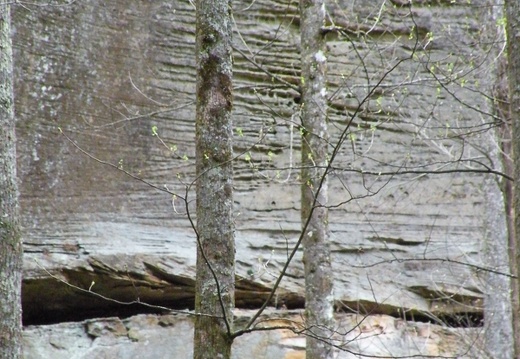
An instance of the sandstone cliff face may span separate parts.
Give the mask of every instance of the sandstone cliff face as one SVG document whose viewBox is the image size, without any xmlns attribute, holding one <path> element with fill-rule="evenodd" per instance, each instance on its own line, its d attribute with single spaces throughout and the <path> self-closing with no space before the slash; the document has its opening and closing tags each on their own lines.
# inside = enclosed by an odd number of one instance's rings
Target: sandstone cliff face
<svg viewBox="0 0 520 359">
<path fill-rule="evenodd" d="M 140 301 L 179 310 L 192 308 L 196 241 L 185 211 L 194 209 L 194 103 L 195 99 L 194 8 L 189 1 L 110 1 L 74 2 L 68 6 L 15 7 L 14 32 L 20 175 L 25 232 L 25 251 L 23 299 L 25 324 L 39 324 L 156 312 L 140 305 L 120 305 L 70 287 L 64 282 L 123 302 Z M 462 172 L 489 163 L 481 147 L 493 122 L 481 80 L 489 69 L 483 66 L 488 45 L 479 41 L 485 10 L 455 2 L 414 2 L 413 7 L 385 1 L 339 2 L 329 4 L 329 62 L 330 126 L 333 130 L 332 148 L 349 123 L 349 133 L 339 150 L 330 179 L 330 221 L 337 308 L 339 312 L 385 314 L 408 320 L 448 321 L 450 325 L 480 324 L 485 283 L 476 266 L 481 266 L 482 224 L 485 204 L 481 188 L 485 174 Z M 262 1 L 234 3 L 235 35 L 235 125 L 236 129 L 235 206 L 237 213 L 237 308 L 255 308 L 261 305 L 299 235 L 299 64 L 297 3 Z M 27 328 L 27 357 L 69 357 L 78 350 L 78 357 L 112 357 L 92 343 L 105 340 L 122 358 L 140 356 L 128 329 L 138 320 L 142 330 L 181 327 L 188 335 L 192 324 L 185 318 L 168 317 L 165 327 L 159 317 L 138 317 L 115 322 L 124 334 L 91 334 L 92 322 Z M 272 305 L 303 308 L 303 271 L 300 255 L 292 265 Z M 439 345 L 464 331 L 447 332 L 437 328 Z M 389 351 L 409 343 L 400 329 Z M 257 342 L 277 345 L 277 333 L 259 337 Z M 464 353 L 474 342 L 452 347 L 451 354 Z M 286 351 L 276 349 L 271 358 L 289 357 Z M 63 331 L 79 340 L 60 339 Z M 427 170 L 444 173 L 425 174 Z"/>
<path fill-rule="evenodd" d="M 31 326 L 25 330 L 25 355 L 30 358 L 53 358 L 57 359 L 84 358 L 114 358 L 123 359 L 146 358 L 189 358 L 193 356 L 193 347 L 186 344 L 193 342 L 193 324 L 191 318 L 181 315 L 164 315 L 160 316 L 139 315 L 124 319 L 114 317 L 84 321 L 81 326 L 76 323 L 63 323 L 46 326 Z M 442 328 L 432 324 L 408 322 L 391 317 L 376 315 L 368 317 L 342 314 L 337 317 L 338 334 L 336 344 L 345 350 L 336 350 L 335 358 L 346 359 L 360 358 L 356 353 L 362 353 L 369 356 L 389 356 L 389 349 L 396 358 L 410 356 L 446 357 L 458 353 L 457 358 L 476 358 L 479 350 L 472 344 L 478 339 L 478 329 L 464 330 L 457 328 Z M 254 332 L 235 340 L 232 353 L 232 358 L 270 358 L 305 359 L 305 337 L 286 328 L 267 332 Z M 272 318 L 268 325 L 277 326 L 288 326 L 297 329 L 301 323 L 301 314 L 288 312 L 270 311 L 264 319 Z M 236 311 L 238 324 L 244 324 L 251 316 L 251 312 Z"/>
</svg>

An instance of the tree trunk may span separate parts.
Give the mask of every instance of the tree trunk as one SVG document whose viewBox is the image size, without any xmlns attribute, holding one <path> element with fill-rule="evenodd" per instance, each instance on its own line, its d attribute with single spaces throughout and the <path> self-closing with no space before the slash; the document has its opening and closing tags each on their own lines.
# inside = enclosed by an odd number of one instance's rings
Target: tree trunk
<svg viewBox="0 0 520 359">
<path fill-rule="evenodd" d="M 334 325 L 333 310 L 334 296 L 330 252 L 328 240 L 327 177 L 323 178 L 328 160 L 328 140 L 327 117 L 325 40 L 322 30 L 324 23 L 325 9 L 323 0 L 300 0 L 300 16 L 302 76 L 302 123 L 303 127 L 302 146 L 302 195 L 301 214 L 303 226 L 308 222 L 304 239 L 305 295 L 306 304 L 305 317 L 308 330 L 306 353 L 306 359 L 332 358 L 332 347 L 326 343 Z"/>
<path fill-rule="evenodd" d="M 232 124 L 231 116 L 232 104 L 232 91 L 231 4 L 229 0 L 198 0 L 197 3 L 196 26 L 197 84 L 196 132 L 197 212 L 197 239 L 198 237 L 195 311 L 203 315 L 197 317 L 195 324 L 194 355 L 196 359 L 231 358 L 231 332 L 233 323 L 235 260 L 233 209 Z"/>
<path fill-rule="evenodd" d="M 493 359 L 513 359 L 513 349 L 511 348 L 512 336 L 511 322 L 503 318 L 511 318 L 510 285 L 511 279 L 501 274 L 491 273 L 484 273 L 485 283 L 485 294 L 484 306 L 485 330 L 483 339 L 485 352 L 492 353 Z M 484 179 L 483 187 L 486 209 L 484 216 L 484 236 L 485 240 L 483 254 L 486 266 L 502 273 L 508 273 L 508 241 L 509 235 L 504 208 L 509 207 L 504 204 L 504 197 L 508 192 L 501 193 L 496 177 L 488 176 Z M 495 129 L 490 129 L 486 136 L 484 148 L 488 151 L 488 156 L 491 161 L 492 168 L 501 169 L 499 148 L 496 146 L 498 142 Z"/>
<path fill-rule="evenodd" d="M 494 45 L 490 48 L 484 68 L 489 70 L 479 74 L 486 87 L 483 91 L 492 95 L 494 102 L 489 101 L 484 111 L 496 114 L 502 121 L 500 126 L 489 129 L 482 139 L 482 149 L 487 155 L 490 167 L 513 177 L 513 164 L 511 160 L 511 137 L 510 118 L 508 105 L 508 90 L 506 68 L 506 58 L 500 55 L 502 51 L 501 40 L 505 41 L 504 27 L 497 25 L 504 16 L 504 10 L 497 0 L 493 0 L 492 5 L 482 18 L 482 23 L 486 24 L 482 34 L 482 41 Z M 483 185 L 484 198 L 486 206 L 483 214 L 484 236 L 482 256 L 485 266 L 493 269 L 501 273 L 509 273 L 509 254 L 508 249 L 510 237 L 514 235 L 514 228 L 511 204 L 513 183 L 505 178 L 485 175 Z M 494 359 L 513 359 L 512 336 L 512 322 L 503 318 L 511 318 L 510 278 L 504 275 L 490 272 L 485 272 L 482 276 L 484 291 L 484 334 L 481 348 Z M 487 121 L 493 121 L 490 117 Z"/>
<path fill-rule="evenodd" d="M 10 9 L 10 5 L 0 3 L 0 279 L 0 358 L 16 359 L 21 357 L 22 348 L 21 337 L 21 288 L 22 248 L 18 209 L 18 189 L 16 181 L 16 145 L 13 94 L 13 77 Z"/>
<path fill-rule="evenodd" d="M 511 239 L 509 244 L 510 256 L 510 266 L 511 274 L 517 276 L 511 282 L 511 295 L 514 345 L 515 358 L 520 358 L 520 273 L 519 269 L 520 263 L 520 167 L 520 3 L 515 0 L 507 0 L 505 3 L 505 9 L 507 21 L 507 45 L 508 67 L 510 111 L 513 131 L 512 140 L 512 147 L 514 172 L 513 199 L 514 223 L 514 236 L 510 236 Z"/>
</svg>

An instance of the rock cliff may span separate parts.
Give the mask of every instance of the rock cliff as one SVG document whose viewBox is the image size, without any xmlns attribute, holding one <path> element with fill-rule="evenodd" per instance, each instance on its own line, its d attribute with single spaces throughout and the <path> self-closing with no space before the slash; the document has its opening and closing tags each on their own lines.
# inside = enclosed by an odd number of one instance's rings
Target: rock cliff
<svg viewBox="0 0 520 359">
<path fill-rule="evenodd" d="M 190 1 L 80 1 L 54 6 L 16 6 L 13 19 L 16 75 L 16 105 L 25 249 L 23 300 L 27 358 L 50 357 L 61 358 L 148 357 L 188 357 L 192 323 L 184 314 L 168 316 L 165 310 L 141 305 L 146 303 L 176 310 L 192 310 L 194 293 L 195 238 L 186 211 L 194 212 L 194 119 L 195 99 L 194 6 Z M 490 70 L 484 66 L 489 45 L 480 41 L 485 9 L 457 1 L 419 1 L 410 6 L 404 3 L 372 1 L 332 2 L 327 7 L 331 151 L 345 132 L 330 178 L 330 224 L 338 321 L 348 326 L 368 313 L 367 326 L 387 349 L 369 349 L 353 340 L 350 349 L 378 355 L 445 354 L 475 357 L 469 352 L 482 330 L 484 281 L 481 254 L 485 203 L 482 186 L 489 164 L 481 145 L 494 122 L 481 78 Z M 237 270 L 237 309 L 257 309 L 266 297 L 299 234 L 299 42 L 297 2 L 260 0 L 234 3 L 235 51 L 234 55 L 236 156 L 235 187 Z M 303 345 L 297 335 L 279 331 L 242 337 L 236 345 L 251 357 L 298 358 Z M 296 310 L 303 308 L 303 269 L 300 255 L 291 266 L 271 306 Z M 162 351 L 153 355 L 138 343 Z M 182 332 L 185 339 L 171 340 Z M 436 325 L 459 327 L 450 330 Z M 106 300 L 89 292 L 116 300 Z"/>
</svg>

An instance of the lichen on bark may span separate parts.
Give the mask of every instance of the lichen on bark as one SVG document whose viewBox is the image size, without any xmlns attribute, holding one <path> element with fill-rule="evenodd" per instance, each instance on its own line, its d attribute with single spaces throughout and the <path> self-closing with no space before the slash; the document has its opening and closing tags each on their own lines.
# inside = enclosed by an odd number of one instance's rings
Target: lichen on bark
<svg viewBox="0 0 520 359">
<path fill-rule="evenodd" d="M 195 318 L 194 358 L 198 359 L 221 358 L 226 359 L 231 357 L 231 333 L 233 326 L 235 259 L 233 206 L 232 125 L 231 112 L 232 108 L 231 3 L 227 0 L 198 0 L 197 5 L 196 41 L 197 69 L 196 152 L 197 196 L 197 264 L 195 310 L 200 315 Z"/>
<path fill-rule="evenodd" d="M 300 27 L 301 36 L 302 92 L 302 125 L 305 130 L 302 136 L 301 213 L 302 226 L 305 231 L 303 235 L 305 279 L 305 317 L 307 328 L 306 359 L 325 359 L 334 357 L 332 347 L 327 341 L 334 326 L 333 307 L 334 302 L 333 287 L 333 277 L 329 244 L 328 211 L 327 207 L 328 189 L 326 170 L 328 163 L 328 138 L 327 119 L 325 39 L 322 30 L 325 14 L 323 0 L 301 0 L 300 5 L 301 22 Z"/>
<path fill-rule="evenodd" d="M 10 5 L 3 3 L 0 7 L 0 278 L 0 339 L 0 357 L 13 359 L 20 358 L 22 353 L 21 332 L 21 282 L 22 260 L 22 248 L 19 218 L 18 191 L 16 175 L 16 148 L 15 125 L 13 102 L 13 78 L 12 55 Z"/>
</svg>

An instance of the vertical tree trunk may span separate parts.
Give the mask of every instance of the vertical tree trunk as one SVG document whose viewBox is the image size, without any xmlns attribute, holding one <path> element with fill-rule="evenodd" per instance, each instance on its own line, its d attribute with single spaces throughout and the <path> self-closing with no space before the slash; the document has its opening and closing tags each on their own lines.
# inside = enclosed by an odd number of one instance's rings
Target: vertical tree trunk
<svg viewBox="0 0 520 359">
<path fill-rule="evenodd" d="M 484 137 L 481 145 L 490 162 L 489 166 L 510 176 L 514 176 L 511 158 L 511 137 L 510 118 L 508 105 L 508 89 L 506 69 L 506 59 L 500 55 L 502 48 L 500 40 L 505 40 L 504 28 L 497 25 L 504 16 L 504 10 L 498 0 L 493 0 L 487 12 L 483 13 L 482 22 L 485 26 L 482 32 L 482 41 L 491 44 L 498 42 L 488 50 L 487 61 L 483 67 L 489 70 L 480 74 L 482 82 L 486 86 L 483 91 L 493 95 L 494 103 L 490 101 L 485 104 L 490 107 L 483 110 L 487 112 L 493 112 L 502 119 L 501 125 L 488 130 Z M 510 236 L 514 236 L 514 229 L 511 200 L 513 183 L 504 178 L 492 176 L 484 176 L 483 189 L 486 206 L 483 215 L 484 238 L 482 255 L 486 266 L 502 273 L 509 273 L 509 246 Z M 500 274 L 488 272 L 482 274 L 485 279 L 484 302 L 484 334 L 481 348 L 495 359 L 513 359 L 512 336 L 512 322 L 503 318 L 511 318 L 510 278 Z"/>
<path fill-rule="evenodd" d="M 16 151 L 13 90 L 12 48 L 10 29 L 10 6 L 4 3 L 0 7 L 0 358 L 16 359 L 21 357 L 21 282 L 22 260 L 22 248 L 18 209 L 18 190 L 16 180 Z"/>
<path fill-rule="evenodd" d="M 511 322 L 504 318 L 511 318 L 510 278 L 496 273 L 482 273 L 485 277 L 485 298 L 484 309 L 485 331 L 483 339 L 483 349 L 493 355 L 493 359 L 513 359 Z M 483 253 L 486 266 L 503 273 L 509 272 L 508 253 L 508 244 L 509 234 L 506 221 L 504 195 L 500 190 L 495 177 L 487 176 L 484 180 L 483 188 L 486 205 L 484 223 L 484 249 Z M 501 169 L 499 148 L 497 146 L 497 138 L 495 129 L 490 129 L 486 135 L 487 139 L 484 145 L 492 162 L 492 168 Z"/>
<path fill-rule="evenodd" d="M 306 324 L 309 328 L 307 340 L 306 359 L 332 358 L 332 347 L 323 341 L 328 339 L 334 325 L 333 310 L 334 296 L 330 252 L 328 240 L 327 178 L 320 185 L 328 160 L 328 132 L 327 119 L 325 38 L 322 31 L 325 15 L 324 0 L 300 0 L 300 16 L 302 76 L 302 123 L 303 127 L 302 146 L 302 196 L 301 213 L 303 226 L 309 220 L 303 239 L 306 295 L 306 308 L 305 312 Z"/>
<path fill-rule="evenodd" d="M 231 112 L 232 108 L 232 93 L 231 2 L 227 0 L 197 0 L 196 19 L 197 90 L 196 132 L 197 210 L 197 237 L 198 237 L 195 311 L 204 315 L 197 317 L 195 324 L 194 358 L 198 359 L 231 358 L 231 335 L 233 320 L 235 268 L 234 225 L 232 210 L 233 205 L 232 128 Z"/>
<path fill-rule="evenodd" d="M 515 358 L 520 358 L 520 273 L 519 269 L 520 263 L 520 2 L 513 0 L 506 0 L 505 5 L 505 9 L 507 21 L 507 46 L 510 111 L 513 131 L 512 140 L 512 147 L 514 172 L 513 199 L 514 223 L 514 236 L 510 236 L 512 239 L 509 244 L 510 256 L 510 269 L 512 274 L 516 276 L 511 282 L 511 295 L 514 345 Z"/>
</svg>

